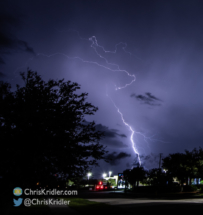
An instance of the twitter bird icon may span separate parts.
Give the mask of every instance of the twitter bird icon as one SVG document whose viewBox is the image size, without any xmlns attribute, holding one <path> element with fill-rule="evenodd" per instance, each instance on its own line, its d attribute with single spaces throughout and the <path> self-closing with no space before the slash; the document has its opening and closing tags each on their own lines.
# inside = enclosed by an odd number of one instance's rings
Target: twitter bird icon
<svg viewBox="0 0 203 215">
<path fill-rule="evenodd" d="M 22 204 L 22 200 L 24 199 L 20 198 L 18 200 L 14 199 L 13 200 L 13 201 L 15 205 L 14 206 L 16 207 L 21 205 Z"/>
</svg>

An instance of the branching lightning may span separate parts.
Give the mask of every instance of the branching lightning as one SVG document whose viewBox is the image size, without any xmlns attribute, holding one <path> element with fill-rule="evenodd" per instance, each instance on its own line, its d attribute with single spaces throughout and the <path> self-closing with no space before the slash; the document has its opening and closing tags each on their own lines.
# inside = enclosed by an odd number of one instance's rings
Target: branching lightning
<svg viewBox="0 0 203 215">
<path fill-rule="evenodd" d="M 98 45 L 97 41 L 95 36 L 93 36 L 88 39 L 92 42 L 91 44 L 91 48 L 93 48 L 96 54 L 102 59 L 103 59 L 108 66 L 103 65 L 95 61 L 91 61 L 85 60 L 79 57 L 71 57 L 63 53 L 56 53 L 49 55 L 47 55 L 43 53 L 38 53 L 37 56 L 42 55 L 40 56 L 51 57 L 58 55 L 64 56 L 65 57 L 69 59 L 75 60 L 79 60 L 84 63 L 94 64 L 105 69 L 109 70 L 113 72 L 123 72 L 127 74 L 128 76 L 132 78 L 132 81 L 130 83 L 124 84 L 126 85 L 119 87 L 114 88 L 117 90 L 119 90 L 125 88 L 128 86 L 130 86 L 136 79 L 135 75 L 130 74 L 128 71 L 120 69 L 119 65 L 117 64 L 112 63 L 108 62 L 108 60 L 100 54 L 98 53 L 97 49 L 98 47 L 102 49 L 105 53 L 110 52 L 108 53 L 113 53 L 115 54 L 117 50 L 117 46 L 120 44 L 124 44 L 125 43 L 120 43 L 116 45 L 116 47 L 115 51 L 106 51 L 102 46 Z M 112 66 L 116 68 L 114 69 L 109 67 Z M 83 37 L 82 39 L 84 39 Z M 130 53 L 129 51 L 128 53 Z"/>
<path fill-rule="evenodd" d="M 98 53 L 97 48 L 98 47 L 102 49 L 105 53 L 111 53 L 115 54 L 117 51 L 117 46 L 121 44 L 124 44 L 125 45 L 123 49 L 126 53 L 125 49 L 127 46 L 128 45 L 122 42 L 118 43 L 115 47 L 115 51 L 108 51 L 104 49 L 105 48 L 99 45 L 98 44 L 97 40 L 95 36 L 93 36 L 88 39 L 92 42 L 91 46 L 94 50 L 97 55 L 105 61 L 107 65 L 111 66 L 115 66 L 117 68 L 115 69 L 111 69 L 108 67 L 109 70 L 116 72 L 125 72 L 128 76 L 132 78 L 132 81 L 130 83 L 123 85 L 125 86 L 120 87 L 116 87 L 116 90 L 119 90 L 124 88 L 132 84 L 136 79 L 135 75 L 130 74 L 128 71 L 120 69 L 119 65 L 118 64 L 110 63 L 109 63 L 107 59 L 100 54 Z M 130 53 L 129 51 L 128 53 Z"/>
<path fill-rule="evenodd" d="M 111 98 L 111 97 L 108 96 L 108 93 L 107 95 L 110 99 L 112 102 L 114 106 L 117 110 L 118 113 L 120 114 L 123 124 L 129 128 L 131 132 L 131 136 L 130 138 L 132 145 L 132 147 L 136 155 L 137 153 L 138 157 L 138 161 L 140 166 L 141 166 L 141 161 L 139 153 L 135 146 L 135 143 L 133 137 L 135 132 L 132 128 L 124 119 L 123 115 L 120 111 L 119 109 Z"/>
<path fill-rule="evenodd" d="M 115 90 L 119 90 L 124 88 L 130 85 L 136 80 L 135 75 L 133 75 L 129 74 L 126 70 L 121 70 L 118 65 L 110 63 L 107 64 L 109 65 L 113 65 L 117 66 L 117 69 L 112 69 L 104 65 L 97 63 L 99 62 L 92 61 L 88 61 L 83 59 L 79 57 L 71 57 L 63 53 L 56 53 L 49 55 L 44 54 L 42 53 L 38 53 L 37 56 L 42 55 L 40 56 L 51 57 L 58 55 L 64 56 L 65 57 L 69 59 L 75 60 L 79 60 L 83 62 L 84 63 L 94 64 L 105 69 L 109 70 L 113 72 L 124 72 L 128 74 L 128 76 L 133 77 L 133 80 L 129 83 L 128 83 L 121 87 L 116 87 Z M 103 58 L 102 55 L 101 57 Z M 107 60 L 106 62 L 108 62 Z"/>
<path fill-rule="evenodd" d="M 112 63 L 107 60 L 104 56 L 100 54 L 101 50 L 104 53 L 116 54 L 117 52 L 118 46 L 122 45 L 122 47 L 123 51 L 131 56 L 135 56 L 126 50 L 128 44 L 121 42 L 115 45 L 115 49 L 114 51 L 110 51 L 106 50 L 103 46 L 99 45 L 97 40 L 95 36 L 90 37 L 89 39 L 83 38 L 80 35 L 78 31 L 72 30 L 67 30 L 69 31 L 76 32 L 78 36 L 81 40 L 90 41 L 91 43 L 90 47 L 91 47 L 99 58 L 104 61 L 104 64 L 99 63 L 96 61 L 92 61 L 86 60 L 78 56 L 74 57 L 72 57 L 63 53 L 56 53 L 48 55 L 43 53 L 38 53 L 37 56 L 42 56 L 50 58 L 55 56 L 60 55 L 67 58 L 71 60 L 78 60 L 84 63 L 93 64 L 103 68 L 112 72 L 123 72 L 132 79 L 130 82 L 122 86 L 114 88 L 116 89 L 114 90 L 120 90 L 125 88 L 129 86 L 135 82 L 136 78 L 134 74 L 131 74 L 126 70 L 121 69 L 118 64 Z M 130 139 L 132 146 L 133 150 L 138 157 L 139 166 L 140 164 L 141 166 L 141 161 L 139 153 L 137 149 L 136 144 L 134 141 L 134 134 L 138 134 L 143 136 L 145 141 L 146 141 L 147 138 L 143 133 L 134 131 L 132 127 L 126 122 L 123 116 L 123 115 L 112 99 L 109 97 L 111 100 L 118 113 L 120 114 L 123 124 L 130 129 L 131 133 Z M 142 59 L 137 58 L 140 60 Z"/>
</svg>

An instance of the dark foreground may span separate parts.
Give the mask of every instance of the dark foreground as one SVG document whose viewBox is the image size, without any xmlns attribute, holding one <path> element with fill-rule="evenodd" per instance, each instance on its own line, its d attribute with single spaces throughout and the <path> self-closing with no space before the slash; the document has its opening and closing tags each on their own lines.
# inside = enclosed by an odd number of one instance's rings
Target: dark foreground
<svg viewBox="0 0 203 215">
<path fill-rule="evenodd" d="M 166 194 L 168 195 L 160 194 L 156 194 L 150 197 L 144 197 L 137 194 L 125 194 L 121 192 L 96 192 L 82 191 L 76 196 L 50 196 L 45 198 L 65 198 L 71 201 L 70 202 L 69 206 L 40 206 L 25 208 L 27 207 L 21 207 L 16 208 L 5 202 L 4 203 L 1 208 L 0 214 L 4 215 L 25 214 L 67 214 L 87 214 L 91 215 L 96 214 L 96 215 L 105 214 L 137 214 L 135 215 L 144 214 L 163 214 L 167 213 L 174 214 L 181 212 L 181 214 L 191 214 L 191 213 L 203 211 L 203 196 L 198 195 L 194 193 L 186 193 Z M 39 196 L 35 197 L 39 199 Z"/>
</svg>

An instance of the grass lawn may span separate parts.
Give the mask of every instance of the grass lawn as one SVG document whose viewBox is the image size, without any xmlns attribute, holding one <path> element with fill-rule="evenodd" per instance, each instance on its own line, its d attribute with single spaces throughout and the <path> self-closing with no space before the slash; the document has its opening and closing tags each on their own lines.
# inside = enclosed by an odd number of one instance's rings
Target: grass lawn
<svg viewBox="0 0 203 215">
<path fill-rule="evenodd" d="M 62 198 L 68 201 L 69 200 L 70 202 L 69 207 L 73 209 L 79 213 L 80 214 L 97 214 L 95 215 L 102 214 L 125 214 L 125 210 L 119 208 L 115 206 L 104 204 L 106 203 L 101 203 L 95 202 L 80 198 L 73 198 L 67 199 L 69 198 Z"/>
<path fill-rule="evenodd" d="M 51 211 L 48 205 L 33 205 L 29 207 L 14 207 L 10 208 L 10 210 L 9 215 L 22 214 L 20 215 L 29 214 L 27 215 L 32 214 L 50 214 Z M 39 200 L 41 200 L 40 198 Z"/>
<path fill-rule="evenodd" d="M 70 201 L 69 207 L 79 213 L 77 214 L 89 214 L 87 215 L 96 214 L 110 214 L 125 214 L 125 210 L 118 208 L 114 206 L 108 205 L 103 203 L 93 202 L 85 199 L 79 198 L 62 198 L 65 200 Z M 19 214 L 23 215 L 27 214 L 30 215 L 39 214 L 44 214 L 48 215 L 51 214 L 51 209 L 46 205 L 33 205 L 29 207 L 12 207 L 10 210 L 10 211 L 9 215 L 14 215 Z"/>
<path fill-rule="evenodd" d="M 181 211 L 181 213 L 186 214 L 191 214 L 195 212 L 193 211 L 202 211 L 203 209 L 203 205 L 201 204 L 188 204 L 176 203 L 176 202 L 168 204 L 163 203 L 157 204 L 134 204 L 126 205 L 121 207 L 94 202 L 85 199 L 77 198 L 70 198 L 72 199 L 67 199 L 65 200 L 70 200 L 70 202 L 69 206 L 80 214 L 86 214 L 90 215 L 97 214 L 95 215 L 106 214 L 126 214 L 131 213 L 129 214 L 146 215 L 152 214 L 163 215 L 164 213 L 171 214 L 176 213 L 176 211 Z"/>
</svg>

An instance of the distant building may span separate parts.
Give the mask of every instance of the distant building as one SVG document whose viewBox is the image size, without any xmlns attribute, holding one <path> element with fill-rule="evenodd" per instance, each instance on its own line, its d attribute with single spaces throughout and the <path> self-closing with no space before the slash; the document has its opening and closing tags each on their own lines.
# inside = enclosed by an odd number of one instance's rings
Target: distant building
<svg viewBox="0 0 203 215">
<path fill-rule="evenodd" d="M 104 177 L 105 180 L 114 179 L 117 185 L 118 183 L 118 177 L 119 176 L 115 175 L 111 177 Z"/>
<path fill-rule="evenodd" d="M 196 185 L 201 184 L 200 181 L 201 183 L 201 178 L 192 178 L 191 181 L 191 185 Z M 180 182 L 177 177 L 173 177 L 173 182 L 180 184 Z M 189 177 L 187 183 L 188 181 L 188 186 L 190 184 L 190 180 Z M 186 183 L 182 184 L 185 185 L 186 185 Z"/>
<path fill-rule="evenodd" d="M 117 187 L 123 189 L 121 188 L 125 188 L 125 181 L 123 173 L 118 173 L 118 180 Z"/>
</svg>

